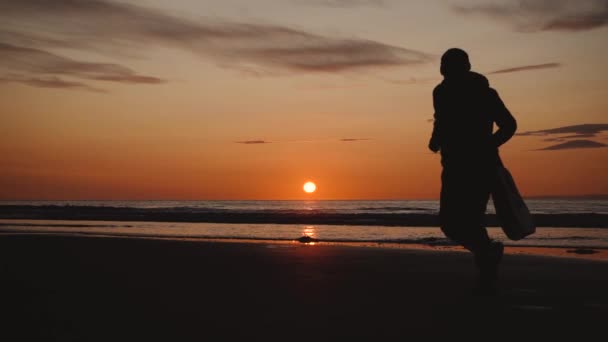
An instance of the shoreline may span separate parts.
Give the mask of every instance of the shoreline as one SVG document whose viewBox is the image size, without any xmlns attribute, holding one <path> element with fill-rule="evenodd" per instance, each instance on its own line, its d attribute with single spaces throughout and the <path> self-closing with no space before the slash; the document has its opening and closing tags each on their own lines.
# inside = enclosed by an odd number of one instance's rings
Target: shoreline
<svg viewBox="0 0 608 342">
<path fill-rule="evenodd" d="M 154 240 L 199 242 L 208 243 L 255 244 L 290 246 L 336 246 L 366 248 L 418 250 L 440 253 L 452 252 L 459 253 L 470 253 L 462 247 L 455 244 L 439 244 L 415 242 L 390 242 L 368 241 L 337 241 L 315 240 L 311 242 L 301 242 L 295 239 L 235 238 L 168 235 L 147 235 L 120 233 L 78 232 L 64 232 L 5 230 L 0 228 L 0 237 L 5 236 L 49 236 L 93 238 Z M 547 246 L 537 245 L 515 246 L 505 244 L 505 254 L 563 258 L 577 260 L 582 260 L 602 262 L 608 262 L 608 248 L 598 247 Z"/>
</svg>

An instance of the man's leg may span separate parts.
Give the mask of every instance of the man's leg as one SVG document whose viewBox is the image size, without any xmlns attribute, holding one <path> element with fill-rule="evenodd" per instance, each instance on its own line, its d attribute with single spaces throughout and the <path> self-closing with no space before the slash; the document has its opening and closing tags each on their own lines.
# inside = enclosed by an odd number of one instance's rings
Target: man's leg
<svg viewBox="0 0 608 342">
<path fill-rule="evenodd" d="M 446 236 L 452 240 L 460 244 L 475 254 L 485 250 L 490 243 L 490 239 L 484 226 L 486 205 L 489 199 L 489 191 L 482 177 L 481 182 L 479 178 L 464 172 L 446 169 L 442 170 L 442 185 L 440 197 L 440 213 L 441 229 Z"/>
<path fill-rule="evenodd" d="M 498 274 L 498 267 L 503 255 L 504 249 L 503 244 L 497 241 L 493 241 L 488 238 L 488 243 L 479 246 L 474 252 L 475 262 L 479 271 L 479 275 L 478 294 L 495 294 L 497 290 L 496 285 Z M 483 182 L 484 186 L 477 194 L 478 198 L 477 209 L 481 229 L 485 230 L 485 214 L 492 184 L 492 177 L 494 174 L 491 169 L 479 176 L 480 182 Z"/>
<path fill-rule="evenodd" d="M 497 269 L 503 253 L 502 243 L 493 241 L 489 238 L 485 225 L 485 213 L 490 194 L 490 173 L 482 172 L 472 175 L 468 173 L 459 173 L 444 169 L 442 176 L 442 187 L 440 201 L 440 212 L 441 228 L 446 236 L 460 244 L 473 253 L 475 261 L 479 271 L 479 293 L 486 294 L 491 294 L 496 292 Z"/>
</svg>

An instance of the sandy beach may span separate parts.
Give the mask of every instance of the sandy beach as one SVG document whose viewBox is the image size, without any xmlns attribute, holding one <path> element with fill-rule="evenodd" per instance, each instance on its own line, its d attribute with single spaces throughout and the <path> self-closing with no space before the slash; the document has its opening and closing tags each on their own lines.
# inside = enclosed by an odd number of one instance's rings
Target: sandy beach
<svg viewBox="0 0 608 342">
<path fill-rule="evenodd" d="M 0 331 L 3 340 L 119 341 L 124 340 L 209 341 L 230 340 L 330 340 L 350 338 L 369 340 L 403 340 L 415 337 L 468 338 L 476 336 L 490 340 L 529 337 L 581 339 L 603 333 L 608 310 L 608 262 L 507 254 L 501 273 L 501 294 L 496 297 L 474 297 L 470 291 L 475 278 L 471 257 L 465 253 L 423 250 L 292 244 L 210 242 L 123 238 L 9 234 L 0 236 L 0 249 L 4 326 Z"/>
</svg>

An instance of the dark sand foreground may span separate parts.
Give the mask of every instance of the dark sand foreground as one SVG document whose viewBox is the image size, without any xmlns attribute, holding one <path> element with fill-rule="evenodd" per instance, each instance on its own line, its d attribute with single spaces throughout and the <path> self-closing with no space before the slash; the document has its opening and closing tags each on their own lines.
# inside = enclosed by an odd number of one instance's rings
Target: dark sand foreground
<svg viewBox="0 0 608 342">
<path fill-rule="evenodd" d="M 477 336 L 489 341 L 496 340 L 524 341 L 539 338 L 605 339 L 608 310 L 608 263 L 558 258 L 506 255 L 502 272 L 502 294 L 493 298 L 479 298 L 469 294 L 475 275 L 470 255 L 462 253 L 338 246 L 252 243 L 225 243 L 117 238 L 16 235 L 0 235 L 0 267 L 3 325 L 0 330 L 0 340 L 79 341 L 211 341 L 244 340 L 248 341 L 341 340 L 358 338 L 371 341 L 446 338 L 468 341 Z"/>
</svg>

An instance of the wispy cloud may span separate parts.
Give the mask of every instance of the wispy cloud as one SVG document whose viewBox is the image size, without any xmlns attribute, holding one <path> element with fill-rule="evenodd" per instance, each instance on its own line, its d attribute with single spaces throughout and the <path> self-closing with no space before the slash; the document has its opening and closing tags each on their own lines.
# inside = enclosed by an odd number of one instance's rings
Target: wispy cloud
<svg viewBox="0 0 608 342">
<path fill-rule="evenodd" d="M 128 68 L 117 64 L 107 63 L 94 63 L 78 61 L 57 55 L 40 49 L 17 46 L 0 42 L 0 53 L 3 57 L 0 63 L 3 68 L 6 68 L 12 72 L 27 73 L 37 75 L 61 75 L 75 77 L 84 79 L 128 83 L 144 83 L 155 84 L 164 82 L 163 80 L 155 77 L 140 75 Z M 38 86 L 46 87 L 54 85 L 60 87 L 78 87 L 78 85 L 85 88 L 83 83 L 64 81 L 60 81 L 56 78 L 46 81 L 35 78 L 31 78 L 32 82 L 22 79 L 23 83 Z"/>
<path fill-rule="evenodd" d="M 458 5 L 452 7 L 456 12 L 466 15 L 479 15 L 502 21 L 511 25 L 517 30 L 523 32 L 552 31 L 581 31 L 593 29 L 608 25 L 608 0 L 508 0 L 500 3 L 482 3 L 471 5 Z"/>
<path fill-rule="evenodd" d="M 582 124 L 578 125 L 566 126 L 549 129 L 523 132 L 516 134 L 520 136 L 543 136 L 548 137 L 542 140 L 548 142 L 561 142 L 560 144 L 552 145 L 538 150 L 558 150 L 584 148 L 598 148 L 606 146 L 605 144 L 583 138 L 592 138 L 608 130 L 608 124 Z"/>
<path fill-rule="evenodd" d="M 575 135 L 570 135 L 562 137 L 556 138 L 551 138 L 543 139 L 543 141 L 552 142 L 559 142 L 564 141 L 570 139 L 574 139 L 591 138 L 596 136 L 596 134 L 573 134 Z"/>
<path fill-rule="evenodd" d="M 372 139 L 364 138 L 343 138 L 339 140 L 343 142 L 353 142 L 368 141 Z"/>
<path fill-rule="evenodd" d="M 384 80 L 392 84 L 407 85 L 428 84 L 432 82 L 437 82 L 441 80 L 441 78 L 439 77 L 430 77 L 422 78 L 416 77 L 412 77 L 408 79 L 386 79 Z"/>
<path fill-rule="evenodd" d="M 373 139 L 365 138 L 349 138 L 333 139 L 316 139 L 294 140 L 280 140 L 276 141 L 260 140 L 251 140 L 235 141 L 235 143 L 249 145 L 277 143 L 279 144 L 290 143 L 308 143 L 331 142 L 355 142 L 368 141 Z"/>
<path fill-rule="evenodd" d="M 105 90 L 93 87 L 81 82 L 67 81 L 57 77 L 37 78 L 31 78 L 15 76 L 10 77 L 0 77 L 0 82 L 10 82 L 23 84 L 35 87 L 48 88 L 71 89 L 76 89 L 102 93 L 106 92 Z"/>
<path fill-rule="evenodd" d="M 508 73 L 524 71 L 536 70 L 541 69 L 556 68 L 561 67 L 561 63 L 543 63 L 545 64 L 527 65 L 521 66 L 503 69 L 501 69 L 489 72 L 486 74 L 495 74 Z"/>
<path fill-rule="evenodd" d="M 270 141 L 262 140 L 246 140 L 244 141 L 236 141 L 236 143 L 241 144 L 248 144 L 246 145 L 255 144 L 267 144 L 271 143 Z"/>
<path fill-rule="evenodd" d="M 608 124 L 583 124 L 579 125 L 576 125 L 559 127 L 550 129 L 523 132 L 516 134 L 522 136 L 539 135 L 562 134 L 575 134 L 575 136 L 585 135 L 589 137 L 600 133 L 608 130 Z"/>
<path fill-rule="evenodd" d="M 280 25 L 242 23 L 205 18 L 194 20 L 173 16 L 157 10 L 134 5 L 103 0 L 78 1 L 70 0 L 22 0 L 18 1 L 1 1 L 0 6 L 0 19 L 3 23 L 0 33 L 0 42 L 7 46 L 37 49 L 37 53 L 50 48 L 102 51 L 129 51 L 135 53 L 157 46 L 175 48 L 190 51 L 203 58 L 214 61 L 220 66 L 259 75 L 275 72 L 295 72 L 306 73 L 315 72 L 336 73 L 363 69 L 405 66 L 431 62 L 434 57 L 421 51 L 395 46 L 372 40 L 326 36 Z M 114 76 L 99 76 L 93 79 L 117 81 L 132 81 L 136 83 L 154 83 L 157 79 L 139 76 L 123 78 Z"/>
<path fill-rule="evenodd" d="M 546 147 L 538 150 L 540 151 L 547 150 L 560 150 L 570 149 L 593 148 L 600 148 L 608 146 L 606 144 L 590 140 L 572 140 L 566 142 Z"/>
<path fill-rule="evenodd" d="M 296 3 L 304 4 L 309 5 L 314 5 L 332 7 L 342 8 L 365 7 L 383 7 L 387 4 L 385 0 L 292 0 Z"/>
</svg>

